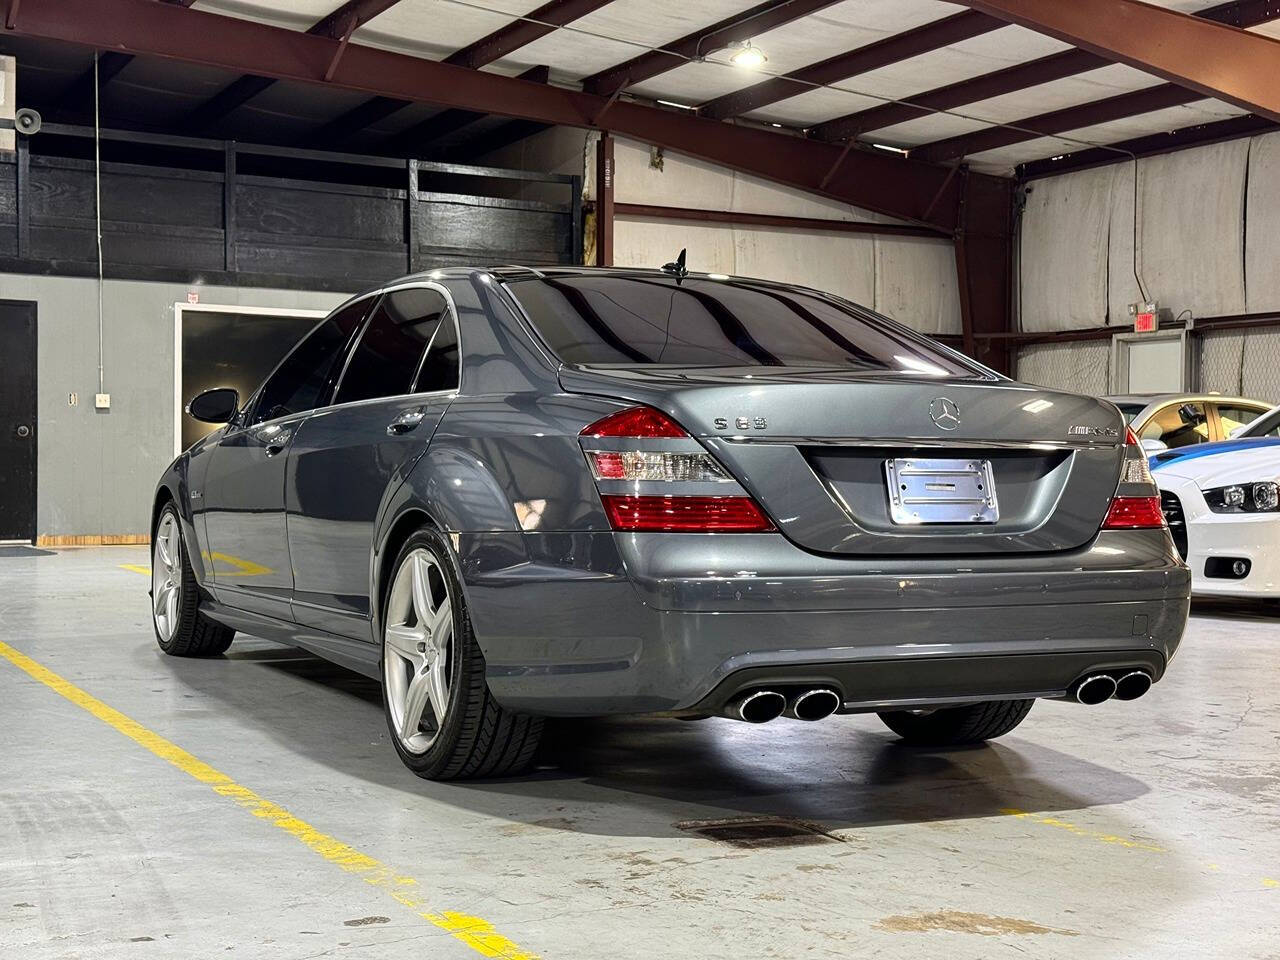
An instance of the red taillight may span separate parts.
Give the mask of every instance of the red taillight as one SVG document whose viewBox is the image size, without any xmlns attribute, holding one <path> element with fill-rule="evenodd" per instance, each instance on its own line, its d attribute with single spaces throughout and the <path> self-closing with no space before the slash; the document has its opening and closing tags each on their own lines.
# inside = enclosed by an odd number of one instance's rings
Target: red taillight
<svg viewBox="0 0 1280 960">
<path fill-rule="evenodd" d="M 609 415 L 593 423 L 582 430 L 580 436 L 586 437 L 641 438 L 683 438 L 688 436 L 685 430 L 667 415 L 651 407 L 636 406 Z"/>
<path fill-rule="evenodd" d="M 605 510 L 613 529 L 623 531 L 666 532 L 768 532 L 775 528 L 751 497 L 743 496 L 726 496 L 610 495 L 601 495 Z"/>
<path fill-rule="evenodd" d="M 1126 445 L 1138 446 L 1140 443 L 1139 439 L 1131 427 L 1126 427 Z"/>
<path fill-rule="evenodd" d="M 1118 497 L 1114 498 L 1101 529 L 1126 529 L 1159 528 L 1165 525 L 1159 497 Z"/>
</svg>

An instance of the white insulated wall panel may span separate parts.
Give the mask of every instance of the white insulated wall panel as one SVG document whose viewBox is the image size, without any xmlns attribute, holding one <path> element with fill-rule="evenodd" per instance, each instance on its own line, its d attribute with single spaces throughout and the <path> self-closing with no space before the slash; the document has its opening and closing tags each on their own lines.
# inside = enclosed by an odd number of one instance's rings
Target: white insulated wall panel
<svg viewBox="0 0 1280 960">
<path fill-rule="evenodd" d="M 875 240 L 875 294 L 874 309 L 919 331 L 930 334 L 961 334 L 962 330 L 954 244 L 947 242 L 905 237 L 877 236 Z"/>
<path fill-rule="evenodd" d="M 874 249 L 875 238 L 863 235 L 851 235 L 746 227 L 732 228 L 736 257 L 733 274 L 798 284 L 832 293 L 868 306 L 874 306 L 876 286 Z"/>
<path fill-rule="evenodd" d="M 1247 140 L 1237 140 L 1143 159 L 1138 162 L 1137 268 L 1148 294 L 1177 314 L 1188 308 L 1198 317 L 1280 309 L 1280 235 L 1273 228 L 1280 214 L 1280 133 Z M 1128 323 L 1128 305 L 1142 298 L 1134 273 L 1134 165 L 1126 161 L 1094 170 L 1034 181 L 1021 224 L 1021 290 L 1022 330 L 1054 330 Z"/>
<path fill-rule="evenodd" d="M 1109 166 L 1037 181 L 1030 185 L 1021 234 L 1021 328 L 1026 331 L 1041 332 L 1104 325 L 1107 314 L 1108 235 L 1110 227 L 1113 179 L 1117 168 Z"/>
<path fill-rule="evenodd" d="M 1141 275 L 1150 295 L 1176 312 L 1189 308 L 1197 316 L 1239 314 L 1245 311 L 1244 280 L 1244 191 L 1250 141 L 1238 140 L 1143 159 L 1139 167 L 1140 230 L 1139 239 Z"/>
<path fill-rule="evenodd" d="M 1244 270 L 1247 312 L 1280 311 L 1280 230 L 1276 229 L 1280 221 L 1280 132 L 1253 138 L 1250 145 L 1246 206 Z"/>
</svg>

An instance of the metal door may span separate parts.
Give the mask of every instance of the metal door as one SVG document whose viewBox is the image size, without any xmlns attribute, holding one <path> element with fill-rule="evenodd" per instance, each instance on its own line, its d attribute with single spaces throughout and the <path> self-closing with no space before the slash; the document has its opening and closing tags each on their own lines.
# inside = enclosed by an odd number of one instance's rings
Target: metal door
<svg viewBox="0 0 1280 960">
<path fill-rule="evenodd" d="M 31 301 L 0 300 L 0 385 L 0 541 L 33 541 L 35 537 L 37 456 L 36 303 Z"/>
</svg>

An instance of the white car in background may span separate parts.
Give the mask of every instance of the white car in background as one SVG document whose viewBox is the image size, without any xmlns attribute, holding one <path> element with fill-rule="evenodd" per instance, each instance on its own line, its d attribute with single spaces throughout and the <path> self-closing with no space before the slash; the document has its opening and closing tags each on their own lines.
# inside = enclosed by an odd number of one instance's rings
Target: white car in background
<svg viewBox="0 0 1280 960">
<path fill-rule="evenodd" d="M 1177 548 L 1191 569 L 1193 596 L 1280 597 L 1280 407 L 1276 407 L 1238 432 L 1232 440 L 1185 447 L 1158 453 L 1150 458 L 1151 470 L 1161 492 L 1162 506 Z"/>
</svg>

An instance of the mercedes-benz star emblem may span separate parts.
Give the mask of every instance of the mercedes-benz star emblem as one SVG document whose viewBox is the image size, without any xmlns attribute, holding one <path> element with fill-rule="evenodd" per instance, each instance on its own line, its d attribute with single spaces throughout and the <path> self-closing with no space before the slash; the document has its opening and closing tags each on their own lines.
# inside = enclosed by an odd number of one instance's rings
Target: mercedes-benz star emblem
<svg viewBox="0 0 1280 960">
<path fill-rule="evenodd" d="M 960 413 L 958 405 L 950 399 L 945 397 L 939 397 L 932 400 L 929 410 L 930 416 L 935 425 L 944 430 L 954 430 L 960 425 Z"/>
</svg>

